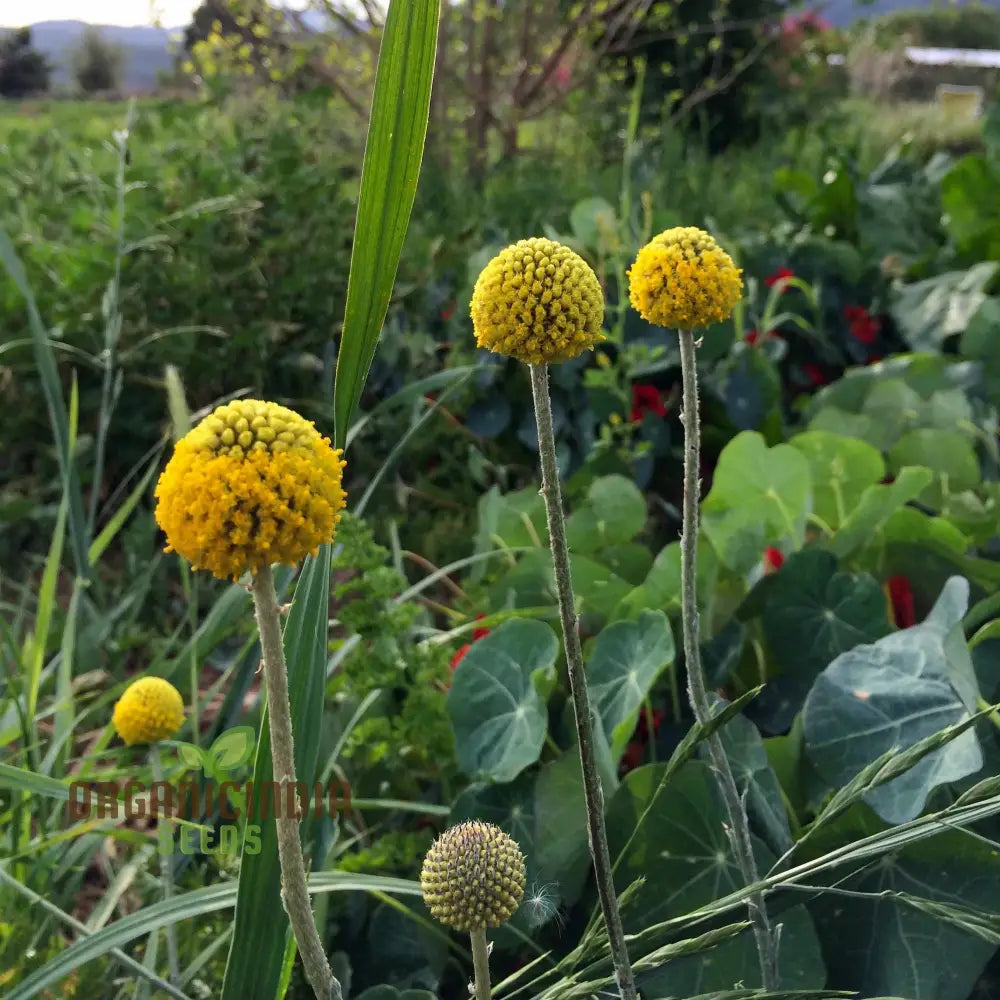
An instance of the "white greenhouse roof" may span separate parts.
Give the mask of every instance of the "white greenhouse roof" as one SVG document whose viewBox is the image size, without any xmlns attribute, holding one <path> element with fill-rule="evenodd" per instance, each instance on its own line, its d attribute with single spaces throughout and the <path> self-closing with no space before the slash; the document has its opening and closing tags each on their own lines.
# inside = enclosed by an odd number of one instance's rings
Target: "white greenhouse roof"
<svg viewBox="0 0 1000 1000">
<path fill-rule="evenodd" d="M 986 67 L 1000 68 L 1000 51 L 980 49 L 937 48 L 917 47 L 906 47 L 905 52 L 906 56 L 911 62 L 927 65 L 940 65 Z"/>
</svg>

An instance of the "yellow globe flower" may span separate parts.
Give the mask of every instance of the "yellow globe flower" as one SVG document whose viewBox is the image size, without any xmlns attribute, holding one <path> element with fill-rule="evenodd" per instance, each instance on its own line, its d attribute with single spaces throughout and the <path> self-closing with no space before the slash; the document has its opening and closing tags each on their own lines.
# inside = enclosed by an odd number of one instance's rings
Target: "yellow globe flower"
<svg viewBox="0 0 1000 1000">
<path fill-rule="evenodd" d="M 731 258 L 708 233 L 694 227 L 679 227 L 662 232 L 640 250 L 629 273 L 630 301 L 639 314 L 650 323 L 661 326 L 688 329 L 707 327 L 728 318 L 742 294 L 741 269 L 736 268 Z"/>
<path fill-rule="evenodd" d="M 346 500 L 342 485 L 342 451 L 333 449 L 312 423 L 291 410 L 270 402 L 243 399 L 219 407 L 179 441 L 156 487 L 156 520 L 167 536 L 167 551 L 177 551 L 196 567 L 207 569 L 217 577 L 237 579 L 244 573 L 277 563 L 294 564 L 333 538 Z"/>
<path fill-rule="evenodd" d="M 604 310 L 603 292 L 595 273 L 581 257 L 565 246 L 544 238 L 531 238 L 507 247 L 487 264 L 476 282 L 471 303 L 471 314 L 478 346 L 515 358 L 527 364 L 540 364 L 570 360 L 606 338 L 601 332 Z"/>
<path fill-rule="evenodd" d="M 432 915 L 441 922 L 460 931 L 480 930 L 501 925 L 515 913 L 523 897 L 526 875 L 525 860 L 516 842 L 497 826 L 480 821 L 469 821 L 446 830 L 432 845 L 424 860 L 421 873 L 421 886 L 424 900 Z"/>
<path fill-rule="evenodd" d="M 112 720 L 116 731 L 127 745 L 151 743 L 171 737 L 180 729 L 184 719 L 183 701 L 179 692 L 172 684 L 161 677 L 142 677 L 129 685 L 114 707 Z"/>
</svg>

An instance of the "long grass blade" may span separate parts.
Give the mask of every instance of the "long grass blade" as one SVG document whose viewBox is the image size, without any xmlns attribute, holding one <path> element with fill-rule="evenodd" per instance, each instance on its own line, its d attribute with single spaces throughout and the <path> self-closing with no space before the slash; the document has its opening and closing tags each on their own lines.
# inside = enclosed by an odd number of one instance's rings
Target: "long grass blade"
<svg viewBox="0 0 1000 1000">
<path fill-rule="evenodd" d="M 335 446 L 344 447 L 353 415 L 357 408 L 387 311 L 416 190 L 426 134 L 436 49 L 440 0 L 393 0 L 388 8 L 380 51 L 364 158 L 346 304 L 344 327 L 337 361 L 334 391 Z"/>
<path fill-rule="evenodd" d="M 237 902 L 238 885 L 232 883 L 222 883 L 178 895 L 170 899 L 147 906 L 74 943 L 25 979 L 5 1000 L 31 1000 L 64 979 L 79 967 L 161 927 L 196 918 L 231 907 Z M 419 883 L 405 879 L 353 873 L 329 872 L 314 874 L 309 885 L 310 893 L 357 891 L 390 893 L 396 895 L 420 896 L 421 891 Z M 267 927 L 273 918 L 273 910 L 256 914 L 258 923 Z M 251 963 L 247 970 L 252 974 L 255 970 Z M 282 937 L 282 957 L 284 952 L 284 941 Z M 267 1000 L 273 1000 L 273 991 Z"/>
</svg>

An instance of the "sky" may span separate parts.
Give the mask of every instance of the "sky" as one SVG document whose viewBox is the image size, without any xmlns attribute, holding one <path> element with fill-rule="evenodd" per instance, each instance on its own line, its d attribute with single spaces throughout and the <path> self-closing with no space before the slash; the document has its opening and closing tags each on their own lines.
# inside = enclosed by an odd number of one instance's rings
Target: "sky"
<svg viewBox="0 0 1000 1000">
<path fill-rule="evenodd" d="M 30 4 L 23 4 L 18 0 L 0 0 L 0 26 L 19 26 L 25 23 L 24 19 L 30 8 L 30 23 L 54 20 L 79 20 L 97 24 L 110 24 L 127 26 L 153 24 L 158 15 L 162 24 L 167 27 L 183 26 L 190 22 L 192 12 L 198 5 L 198 0 L 31 0 Z"/>
<path fill-rule="evenodd" d="M 94 24 L 110 24 L 126 26 L 152 24 L 157 18 L 164 27 L 178 27 L 187 25 L 199 0 L 29 0 L 0 0 L 0 27 L 18 27 L 24 25 L 26 16 L 30 17 L 30 23 L 54 20 L 79 20 Z M 302 6 L 293 1 L 282 6 Z"/>
</svg>

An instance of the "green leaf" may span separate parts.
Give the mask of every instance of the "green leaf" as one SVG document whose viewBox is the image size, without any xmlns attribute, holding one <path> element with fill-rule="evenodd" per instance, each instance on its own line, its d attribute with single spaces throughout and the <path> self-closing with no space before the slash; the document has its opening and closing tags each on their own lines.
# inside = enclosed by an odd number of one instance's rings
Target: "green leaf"
<svg viewBox="0 0 1000 1000">
<path fill-rule="evenodd" d="M 871 762 L 893 749 L 902 750 L 939 731 L 967 719 L 975 710 L 978 688 L 960 624 L 968 602 L 968 583 L 957 576 L 948 582 L 926 622 L 843 653 L 820 674 L 807 699 L 803 713 L 805 745 L 809 760 L 832 788 L 846 784 Z M 976 733 L 970 729 L 924 758 L 906 772 L 867 793 L 864 800 L 888 823 L 902 823 L 919 816 L 932 789 L 979 771 L 984 761 Z"/>
<path fill-rule="evenodd" d="M 203 757 L 201 748 L 194 744 L 183 742 L 176 742 L 176 748 L 179 760 L 186 767 L 200 770 L 205 768 L 206 761 Z"/>
<path fill-rule="evenodd" d="M 738 350 L 723 360 L 718 371 L 719 385 L 717 391 L 729 419 L 739 431 L 758 430 L 778 406 L 781 396 L 781 379 L 776 364 L 762 351 L 741 345 Z"/>
<path fill-rule="evenodd" d="M 794 435 L 788 443 L 804 454 L 809 464 L 812 486 L 813 512 L 834 530 L 838 529 L 858 503 L 865 489 L 880 482 L 885 474 L 884 460 L 878 450 L 864 441 L 834 433 L 815 430 Z"/>
<path fill-rule="evenodd" d="M 540 694 L 540 687 L 550 688 L 555 678 L 555 665 L 559 644 L 551 628 L 540 621 L 512 618 L 473 645 L 460 662 L 454 674 L 448 697 L 448 707 L 455 735 L 457 760 L 463 771 L 471 776 L 484 776 L 498 782 L 509 782 L 538 759 L 547 733 L 548 721 L 545 697 Z"/>
<path fill-rule="evenodd" d="M 342 448 L 362 393 L 388 307 L 417 186 L 426 133 L 437 40 L 440 0 L 394 0 L 388 7 L 379 54 L 360 188 L 343 332 L 338 356 L 334 389 L 335 445 Z"/>
<path fill-rule="evenodd" d="M 756 832 L 776 855 L 782 855 L 793 846 L 793 842 L 781 788 L 776 774 L 772 768 L 764 743 L 756 726 L 742 714 L 738 714 L 719 730 L 719 735 L 731 764 L 739 792 L 746 806 L 747 814 Z M 713 695 L 713 714 L 728 703 Z M 707 746 L 703 744 L 699 749 L 703 760 L 710 764 Z"/>
<path fill-rule="evenodd" d="M 987 297 L 972 316 L 962 334 L 959 344 L 959 352 L 964 357 L 981 362 L 989 377 L 995 380 L 1000 378 L 1000 355 L 996 350 L 996 331 L 1000 326 L 1000 299 Z"/>
<path fill-rule="evenodd" d="M 673 636 L 669 621 L 663 612 L 642 611 L 637 622 L 622 621 L 609 625 L 598 634 L 586 666 L 592 704 L 598 715 L 606 737 L 611 742 L 614 759 L 619 759 L 635 723 L 635 716 L 658 676 L 674 659 L 675 653 Z"/>
<path fill-rule="evenodd" d="M 626 851 L 615 869 L 615 884 L 619 893 L 637 879 L 645 879 L 622 914 L 626 933 L 639 933 L 660 921 L 677 918 L 744 886 L 743 880 L 726 833 L 727 819 L 710 766 L 699 761 L 688 761 L 656 795 L 667 765 L 648 765 L 629 773 L 609 804 L 607 819 L 609 846 L 613 858 Z M 760 984 L 758 960 L 752 934 L 748 932 L 706 954 L 677 959 L 637 983 L 644 997 L 686 997 L 705 991 L 727 989 L 740 980 L 749 985 Z M 779 968 L 784 987 L 819 987 L 825 980 L 825 971 L 811 919 L 803 907 L 796 907 L 782 915 L 783 926 Z M 777 860 L 762 842 L 754 838 L 754 850 L 760 870 L 765 871 Z M 640 818 L 652 801 L 652 809 L 641 827 Z"/>
<path fill-rule="evenodd" d="M 995 851 L 959 831 L 943 831 L 929 840 L 887 854 L 861 874 L 851 877 L 849 868 L 830 872 L 839 888 L 868 896 L 820 895 L 811 907 L 830 966 L 830 979 L 865 996 L 888 994 L 920 1000 L 967 1000 L 996 946 L 906 901 L 906 896 L 963 907 L 975 907 L 994 915 L 1000 888 L 1000 862 Z M 877 833 L 884 828 L 869 811 L 856 809 L 847 814 L 829 835 L 823 834 L 814 850 L 823 852 Z"/>
<path fill-rule="evenodd" d="M 648 548 L 644 545 L 634 542 L 606 547 L 601 552 L 601 561 L 618 576 L 628 583 L 638 586 L 644 581 L 653 565 L 653 557 Z"/>
<path fill-rule="evenodd" d="M 591 197 L 577 202 L 570 211 L 570 225 L 574 235 L 585 248 L 592 250 L 599 249 L 610 235 L 613 240 L 617 235 L 617 221 L 614 209 L 607 201 L 598 197 Z"/>
<path fill-rule="evenodd" d="M 796 548 L 804 542 L 804 527 L 810 488 L 809 466 L 802 453 L 789 445 L 780 444 L 768 449 L 761 434 L 744 431 L 731 440 L 722 451 L 715 471 L 712 488 L 702 505 L 702 527 L 725 566 L 739 573 L 746 573 L 758 562 L 766 544 L 790 536 Z"/>
<path fill-rule="evenodd" d="M 643 583 L 629 592 L 614 610 L 613 615 L 615 619 L 636 617 L 642 610 L 664 610 L 669 614 L 678 615 L 681 608 L 681 547 L 679 542 L 671 542 L 658 553 Z M 700 537 L 698 541 L 697 584 L 699 607 L 704 608 L 714 593 L 715 583 L 718 572 L 718 559 L 714 550 L 706 538 Z"/>
<path fill-rule="evenodd" d="M 535 487 L 529 487 L 512 493 L 500 494 L 498 488 L 494 487 L 479 500 L 479 530 L 483 536 L 484 548 L 487 542 L 491 548 L 497 545 L 512 548 L 546 545 L 548 537 L 544 501 Z"/>
<path fill-rule="evenodd" d="M 571 560 L 571 575 L 574 594 L 578 603 L 582 624 L 586 631 L 596 632 L 611 615 L 620 602 L 632 588 L 606 566 L 592 557 L 584 555 L 572 555 Z M 556 594 L 551 555 L 549 549 L 537 549 L 522 556 L 515 567 L 490 587 L 491 605 L 502 606 L 512 599 L 514 608 L 537 607 L 556 604 Z"/>
<path fill-rule="evenodd" d="M 255 736 L 253 728 L 249 726 L 239 726 L 223 732 L 214 742 L 209 752 L 216 770 L 229 771 L 233 770 L 248 760 L 253 751 Z"/>
<path fill-rule="evenodd" d="M 267 785 L 274 780 L 266 708 L 262 718 L 253 775 L 254 795 L 252 810 L 258 830 L 259 853 L 248 853 L 246 839 L 241 854 L 239 889 L 232 938 L 220 1000 L 273 1000 L 282 974 L 288 925 L 280 894 L 280 874 L 275 821 L 260 806 Z M 287 664 L 297 780 L 310 784 L 315 780 L 323 718 L 323 695 L 325 683 L 330 582 L 331 546 L 323 545 L 315 557 L 307 557 L 301 571 L 283 633 L 284 648 Z"/>
<path fill-rule="evenodd" d="M 860 644 L 873 642 L 889 632 L 886 599 L 878 582 L 868 574 L 838 572 L 836 556 L 818 549 L 809 549 L 789 556 L 771 585 L 762 620 L 769 647 L 784 674 L 795 681 L 795 687 L 803 699 L 819 673 L 838 656 Z"/>
<path fill-rule="evenodd" d="M 941 204 L 947 220 L 947 229 L 955 244 L 956 249 L 966 262 L 1000 260 L 1000 208 L 996 204 L 996 193 L 1000 180 L 994 164 L 985 156 L 966 155 L 960 158 L 941 180 Z"/>
<path fill-rule="evenodd" d="M 592 553 L 605 546 L 622 544 L 630 541 L 643 530 L 646 519 L 646 504 L 643 496 L 634 482 L 618 474 L 599 478 L 591 484 L 586 503 L 578 507 L 567 520 L 567 539 L 572 553 Z"/>
<path fill-rule="evenodd" d="M 908 467 L 900 470 L 894 481 L 887 485 L 873 485 L 866 489 L 856 507 L 829 543 L 829 550 L 842 559 L 872 540 L 873 535 L 883 526 L 894 513 L 919 495 L 933 479 L 933 474 L 930 470 L 919 467 Z"/>
<path fill-rule="evenodd" d="M 896 471 L 908 466 L 918 466 L 929 468 L 938 479 L 939 490 L 925 490 L 921 497 L 923 502 L 939 506 L 941 493 L 960 492 L 978 486 L 981 477 L 978 460 L 971 444 L 966 436 L 958 432 L 929 428 L 918 428 L 905 433 L 889 452 L 890 466 Z"/>
<path fill-rule="evenodd" d="M 929 544 L 958 554 L 966 552 L 971 540 L 949 521 L 944 518 L 928 515 L 913 507 L 903 507 L 892 514 L 884 525 L 883 534 L 886 543 Z"/>
<path fill-rule="evenodd" d="M 896 292 L 891 311 L 905 341 L 915 351 L 936 353 L 948 337 L 962 333 L 973 315 L 985 299 L 985 288 L 996 274 L 1000 264 L 986 260 L 966 270 L 948 272 L 901 288 Z"/>
<path fill-rule="evenodd" d="M 436 1000 L 435 994 L 427 990 L 412 988 L 399 990 L 392 986 L 384 984 L 370 987 L 362 992 L 356 1000 Z"/>
<path fill-rule="evenodd" d="M 448 957 L 448 936 L 440 933 L 437 923 L 426 919 L 426 905 L 421 901 L 407 899 L 377 906 L 368 921 L 364 954 L 358 957 L 356 944 L 351 950 L 351 959 L 357 963 L 360 957 L 369 968 L 377 969 L 379 978 L 386 981 L 383 985 L 396 987 L 402 991 L 394 996 L 420 1000 L 434 996 L 426 991 L 440 983 Z"/>
<path fill-rule="evenodd" d="M 587 829 L 587 820 L 581 764 L 578 750 L 574 748 L 565 752 L 555 760 L 547 763 L 539 769 L 535 784 L 534 808 L 535 822 L 534 840 L 539 876 L 545 884 L 553 884 L 562 905 L 571 906 L 577 901 L 589 874 L 591 862 Z M 601 774 L 606 803 L 617 786 L 617 776 L 613 767 Z"/>
</svg>

